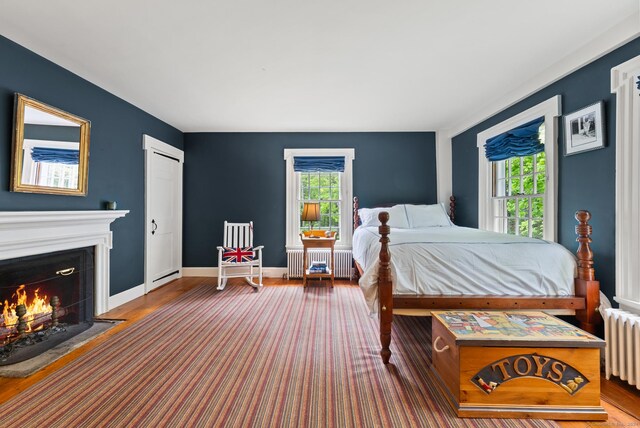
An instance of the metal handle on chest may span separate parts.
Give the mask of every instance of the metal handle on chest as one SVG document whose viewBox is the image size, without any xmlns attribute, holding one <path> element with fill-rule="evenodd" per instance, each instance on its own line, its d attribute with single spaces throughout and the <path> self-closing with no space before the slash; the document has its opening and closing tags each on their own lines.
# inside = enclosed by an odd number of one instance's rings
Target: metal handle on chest
<svg viewBox="0 0 640 428">
<path fill-rule="evenodd" d="M 443 348 L 439 349 L 438 348 L 438 342 L 443 338 L 439 336 L 434 340 L 433 344 L 433 348 L 437 353 L 441 353 L 449 349 L 449 345 L 445 345 Z"/>
</svg>

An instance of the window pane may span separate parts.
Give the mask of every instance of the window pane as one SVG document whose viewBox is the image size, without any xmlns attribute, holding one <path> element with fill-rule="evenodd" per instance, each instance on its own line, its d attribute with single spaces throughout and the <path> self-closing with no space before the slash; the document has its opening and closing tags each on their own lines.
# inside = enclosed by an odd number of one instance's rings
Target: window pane
<svg viewBox="0 0 640 428">
<path fill-rule="evenodd" d="M 520 194 L 520 180 L 519 178 L 515 178 L 510 180 L 510 190 L 509 195 L 515 195 Z"/>
<path fill-rule="evenodd" d="M 543 237 L 543 220 L 541 219 L 537 219 L 532 221 L 532 237 L 542 239 Z"/>
<path fill-rule="evenodd" d="M 532 175 L 528 175 L 524 177 L 523 178 L 523 193 L 527 195 L 531 195 L 534 194 L 534 184 L 533 177 Z"/>
<path fill-rule="evenodd" d="M 546 156 L 544 152 L 536 154 L 536 168 L 537 172 L 545 172 L 546 170 Z"/>
<path fill-rule="evenodd" d="M 330 173 L 330 182 L 332 187 L 339 187 L 339 174 L 337 173 Z"/>
<path fill-rule="evenodd" d="M 319 175 L 316 173 L 309 173 L 309 186 L 312 187 L 318 187 L 319 181 Z"/>
<path fill-rule="evenodd" d="M 339 205 L 337 202 L 333 202 L 335 203 L 331 203 L 331 214 L 334 215 L 338 215 L 339 217 L 340 212 Z"/>
<path fill-rule="evenodd" d="M 340 228 L 340 208 L 339 203 L 335 202 L 333 202 L 330 206 L 330 214 L 331 230 L 334 231 L 339 232 Z M 339 239 L 339 235 L 338 237 L 336 233 L 336 239 Z"/>
<path fill-rule="evenodd" d="M 507 220 L 507 233 L 510 234 L 515 235 L 516 233 L 516 220 L 511 218 Z"/>
<path fill-rule="evenodd" d="M 543 194 L 545 191 L 545 175 L 543 174 L 536 174 L 536 193 L 539 194 Z"/>
<path fill-rule="evenodd" d="M 340 208 L 338 203 L 332 203 L 331 205 L 331 209 L 332 225 L 336 227 L 337 228 L 339 228 L 340 221 Z"/>
<path fill-rule="evenodd" d="M 523 169 L 522 173 L 525 174 L 529 174 L 533 172 L 533 155 L 528 155 L 530 156 L 526 156 L 522 157 L 523 167 Z"/>
<path fill-rule="evenodd" d="M 321 216 L 320 223 L 320 227 L 323 229 L 328 228 L 329 224 L 329 219 L 330 203 L 326 202 L 320 202 L 320 212 Z"/>
<path fill-rule="evenodd" d="M 330 198 L 330 189 L 328 188 L 320 188 L 319 191 L 320 191 L 319 196 L 320 194 L 320 200 L 329 200 Z"/>
<path fill-rule="evenodd" d="M 519 176 L 521 172 L 520 171 L 520 158 L 513 158 L 509 160 L 510 166 L 511 167 L 510 174 L 512 176 Z"/>
<path fill-rule="evenodd" d="M 543 218 L 544 214 L 544 211 L 543 198 L 539 197 L 537 198 L 532 198 L 532 217 L 535 218 Z"/>
<path fill-rule="evenodd" d="M 529 220 L 527 219 L 523 220 L 519 220 L 519 235 L 524 236 L 529 236 Z"/>
<path fill-rule="evenodd" d="M 528 218 L 529 216 L 529 199 L 527 198 L 523 198 L 525 199 L 520 199 L 518 200 L 519 212 L 518 216 L 521 218 Z"/>
<path fill-rule="evenodd" d="M 329 187 L 330 183 L 330 176 L 329 178 L 330 173 L 320 173 L 320 178 L 319 180 L 320 186 L 325 187 Z"/>
<path fill-rule="evenodd" d="M 339 188 L 331 188 L 331 193 L 330 198 L 333 200 L 340 200 L 340 193 Z"/>
<path fill-rule="evenodd" d="M 309 199 L 313 201 L 314 200 L 318 200 L 319 198 L 319 189 L 316 187 L 312 187 L 310 190 L 309 195 Z"/>
<path fill-rule="evenodd" d="M 510 217 L 515 217 L 515 206 L 516 202 L 515 199 L 507 199 L 506 202 L 507 212 L 507 216 Z"/>
</svg>

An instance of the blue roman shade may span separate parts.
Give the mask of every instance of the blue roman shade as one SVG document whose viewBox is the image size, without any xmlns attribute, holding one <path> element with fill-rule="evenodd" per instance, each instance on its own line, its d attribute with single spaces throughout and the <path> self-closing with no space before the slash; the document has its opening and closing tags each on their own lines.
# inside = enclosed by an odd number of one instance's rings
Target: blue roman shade
<svg viewBox="0 0 640 428">
<path fill-rule="evenodd" d="M 75 150 L 51 148 L 39 147 L 34 147 L 31 151 L 31 156 L 34 162 L 57 163 L 71 165 L 77 165 L 79 162 L 79 151 Z"/>
<path fill-rule="evenodd" d="M 345 166 L 345 160 L 344 156 L 315 156 L 311 157 L 303 156 L 294 156 L 294 172 L 344 172 Z"/>
<path fill-rule="evenodd" d="M 539 153 L 544 151 L 544 146 L 539 138 L 539 129 L 544 120 L 543 116 L 511 130 L 492 138 L 488 139 L 484 145 L 486 158 L 490 161 L 499 161 L 514 157 L 525 156 Z"/>
</svg>

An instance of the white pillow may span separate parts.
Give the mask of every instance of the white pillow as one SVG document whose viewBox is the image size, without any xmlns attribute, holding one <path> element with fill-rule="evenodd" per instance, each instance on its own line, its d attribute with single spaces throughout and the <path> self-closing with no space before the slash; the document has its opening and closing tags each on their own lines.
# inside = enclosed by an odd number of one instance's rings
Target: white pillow
<svg viewBox="0 0 640 428">
<path fill-rule="evenodd" d="M 378 213 L 385 211 L 389 213 L 389 217 L 388 226 L 395 228 L 410 228 L 409 224 L 407 220 L 407 216 L 404 205 L 396 205 L 389 208 L 386 207 L 382 208 L 363 208 L 359 209 L 358 213 L 361 221 L 361 225 L 365 227 L 374 226 L 379 226 L 380 222 L 378 218 Z"/>
<path fill-rule="evenodd" d="M 450 219 L 443 205 L 442 204 L 424 205 L 413 205 L 407 204 L 405 207 L 410 228 L 437 227 L 452 226 Z"/>
</svg>

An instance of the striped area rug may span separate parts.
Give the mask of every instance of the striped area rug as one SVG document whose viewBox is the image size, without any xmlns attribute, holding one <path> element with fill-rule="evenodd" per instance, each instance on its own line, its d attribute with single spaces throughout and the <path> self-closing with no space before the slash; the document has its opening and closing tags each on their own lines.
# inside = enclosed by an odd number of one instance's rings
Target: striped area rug
<svg viewBox="0 0 640 428">
<path fill-rule="evenodd" d="M 458 419 L 436 386 L 428 366 L 430 351 L 429 323 L 423 319 L 397 317 L 394 325 L 393 364 L 385 368 L 379 357 L 376 321 L 368 317 L 364 301 L 357 287 L 303 287 L 283 286 L 266 287 L 256 294 L 249 286 L 231 286 L 219 293 L 214 286 L 199 286 L 133 325 L 0 406 L 0 421 L 3 426 L 38 427 L 214 427 L 219 426 L 242 427 L 528 427 L 556 426 L 551 421 Z"/>
</svg>

